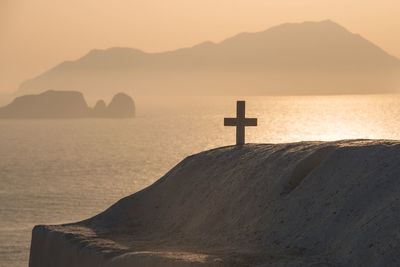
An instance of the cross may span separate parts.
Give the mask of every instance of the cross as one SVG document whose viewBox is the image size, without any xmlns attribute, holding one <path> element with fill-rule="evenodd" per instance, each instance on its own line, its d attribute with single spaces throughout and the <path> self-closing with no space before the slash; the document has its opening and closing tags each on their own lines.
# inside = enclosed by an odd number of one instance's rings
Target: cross
<svg viewBox="0 0 400 267">
<path fill-rule="evenodd" d="M 245 115 L 245 101 L 237 101 L 237 117 L 235 118 L 224 118 L 224 126 L 236 126 L 236 145 L 241 145 L 245 144 L 245 127 L 248 126 L 257 126 L 257 118 L 246 118 Z"/>
</svg>

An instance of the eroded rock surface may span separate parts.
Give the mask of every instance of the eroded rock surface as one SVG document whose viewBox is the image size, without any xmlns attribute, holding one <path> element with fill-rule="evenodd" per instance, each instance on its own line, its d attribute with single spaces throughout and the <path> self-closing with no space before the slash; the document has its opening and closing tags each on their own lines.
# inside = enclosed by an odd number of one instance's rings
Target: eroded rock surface
<svg viewBox="0 0 400 267">
<path fill-rule="evenodd" d="M 286 144 L 251 144 L 240 147 L 234 146 L 220 148 L 196 154 L 185 159 L 150 187 L 124 198 L 99 215 L 78 223 L 55 226 L 36 226 L 33 230 L 30 263 L 30 267 L 73 266 L 279 266 L 398 266 L 400 261 L 400 222 L 400 141 L 351 140 L 332 142 L 306 142 Z"/>
</svg>

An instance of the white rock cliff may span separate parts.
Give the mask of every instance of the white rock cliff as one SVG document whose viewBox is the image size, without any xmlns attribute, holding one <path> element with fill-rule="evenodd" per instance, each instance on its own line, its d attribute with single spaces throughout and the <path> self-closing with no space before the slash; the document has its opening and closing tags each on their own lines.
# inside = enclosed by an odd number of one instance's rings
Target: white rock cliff
<svg viewBox="0 0 400 267">
<path fill-rule="evenodd" d="M 82 222 L 55 226 L 36 226 L 33 230 L 29 267 L 116 266 L 338 266 L 400 266 L 400 142 L 394 141 L 351 140 L 333 142 L 306 142 L 286 144 L 265 144 L 223 147 L 188 157 L 150 187 L 123 199 L 99 215 Z"/>
</svg>

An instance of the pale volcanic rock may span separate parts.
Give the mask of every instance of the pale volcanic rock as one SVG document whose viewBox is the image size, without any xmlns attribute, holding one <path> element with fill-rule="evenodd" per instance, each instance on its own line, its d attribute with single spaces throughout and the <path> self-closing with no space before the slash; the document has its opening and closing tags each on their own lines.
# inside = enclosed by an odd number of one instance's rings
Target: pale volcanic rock
<svg viewBox="0 0 400 267">
<path fill-rule="evenodd" d="M 204 152 L 188 157 L 148 188 L 122 199 L 104 212 L 92 218 L 78 223 L 55 226 L 36 226 L 33 230 L 30 263 L 30 267 L 111 266 L 321 266 L 399 266 L 400 232 L 400 142 L 380 140 L 348 140 L 333 142 L 305 142 L 285 144 L 253 144 L 224 147 Z"/>
</svg>

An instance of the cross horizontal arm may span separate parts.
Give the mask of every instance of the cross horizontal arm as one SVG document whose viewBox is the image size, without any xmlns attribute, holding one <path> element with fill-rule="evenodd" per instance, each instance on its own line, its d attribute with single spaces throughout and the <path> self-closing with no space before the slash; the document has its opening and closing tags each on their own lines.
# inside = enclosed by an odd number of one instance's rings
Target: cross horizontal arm
<svg viewBox="0 0 400 267">
<path fill-rule="evenodd" d="M 257 126 L 257 118 L 245 118 L 244 125 L 245 126 Z"/>
<path fill-rule="evenodd" d="M 235 126 L 239 125 L 237 123 L 237 119 L 235 118 L 224 118 L 224 126 Z"/>
</svg>

